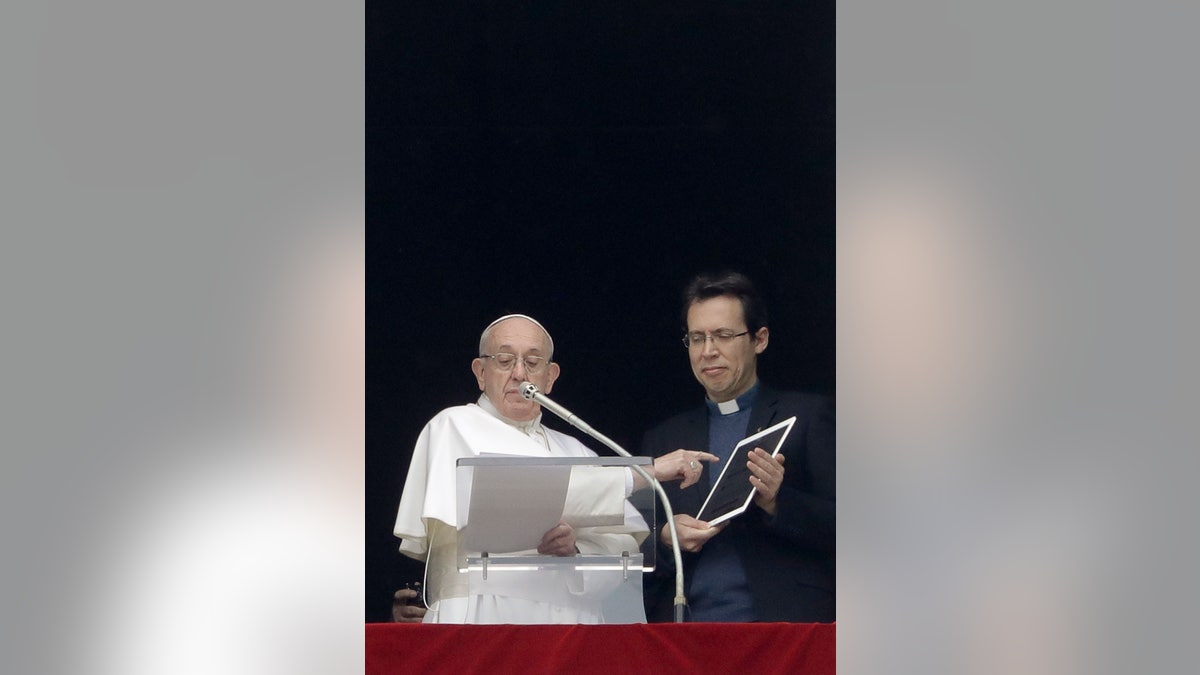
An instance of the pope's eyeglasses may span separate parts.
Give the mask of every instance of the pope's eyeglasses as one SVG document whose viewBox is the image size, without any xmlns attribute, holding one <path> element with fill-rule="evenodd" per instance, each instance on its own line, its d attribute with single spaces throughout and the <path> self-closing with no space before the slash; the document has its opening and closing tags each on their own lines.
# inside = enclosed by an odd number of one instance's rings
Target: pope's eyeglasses
<svg viewBox="0 0 1200 675">
<path fill-rule="evenodd" d="M 495 354 L 481 354 L 479 358 L 485 358 L 492 359 L 498 369 L 505 372 L 513 370 L 518 360 L 522 361 L 526 372 L 535 375 L 541 373 L 549 363 L 548 359 L 544 357 L 528 355 L 522 358 L 510 353 L 497 353 Z"/>
</svg>

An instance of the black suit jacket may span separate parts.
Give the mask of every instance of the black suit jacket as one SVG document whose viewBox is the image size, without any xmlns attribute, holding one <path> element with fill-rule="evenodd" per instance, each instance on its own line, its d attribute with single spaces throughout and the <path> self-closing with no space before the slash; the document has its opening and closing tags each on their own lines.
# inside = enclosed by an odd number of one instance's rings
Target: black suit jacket
<svg viewBox="0 0 1200 675">
<path fill-rule="evenodd" d="M 760 621 L 829 622 L 835 621 L 835 485 L 834 412 L 831 398 L 794 392 L 779 392 L 761 383 L 745 435 L 750 435 L 794 415 L 797 419 L 780 453 L 786 456 L 784 481 L 777 498 L 777 512 L 773 518 L 752 502 L 747 511 L 731 520 L 719 537 L 731 537 L 741 558 L 757 614 Z M 645 434 L 641 454 L 657 457 L 677 449 L 708 450 L 708 411 L 704 405 L 669 419 Z M 659 545 L 657 571 L 644 579 L 647 616 L 650 621 L 672 621 L 675 564 L 669 548 Z M 663 484 L 676 514 L 696 515 L 711 486 L 706 476 L 699 483 L 681 491 L 678 481 Z M 685 584 L 690 585 L 691 571 L 704 550 L 696 554 L 683 553 Z"/>
</svg>

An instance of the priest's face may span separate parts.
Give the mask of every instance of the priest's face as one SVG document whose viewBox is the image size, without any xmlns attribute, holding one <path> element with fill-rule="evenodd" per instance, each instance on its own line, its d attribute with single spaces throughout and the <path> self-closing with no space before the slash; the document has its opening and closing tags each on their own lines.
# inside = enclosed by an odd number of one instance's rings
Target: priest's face
<svg viewBox="0 0 1200 675">
<path fill-rule="evenodd" d="M 551 357 L 549 338 L 543 329 L 523 318 L 515 317 L 495 325 L 487 339 L 485 354 L 510 354 L 519 357 L 508 371 L 502 369 L 494 358 L 476 358 L 472 363 L 472 369 L 476 376 L 479 387 L 503 416 L 516 421 L 526 421 L 535 418 L 540 410 L 540 405 L 523 397 L 518 389 L 523 381 L 531 381 L 544 393 L 549 394 L 560 371 L 557 363 L 543 364 L 538 372 L 529 372 L 525 361 L 526 357 L 540 357 L 547 360 Z"/>
<path fill-rule="evenodd" d="M 757 381 L 756 357 L 766 349 L 769 336 L 768 328 L 762 327 L 755 333 L 749 333 L 744 318 L 744 311 L 740 300 L 732 296 L 720 296 L 695 302 L 687 310 L 687 333 L 708 336 L 744 334 L 733 337 L 718 338 L 710 337 L 688 348 L 689 358 L 694 375 L 704 388 L 709 399 L 717 403 L 732 400 L 744 393 Z"/>
</svg>

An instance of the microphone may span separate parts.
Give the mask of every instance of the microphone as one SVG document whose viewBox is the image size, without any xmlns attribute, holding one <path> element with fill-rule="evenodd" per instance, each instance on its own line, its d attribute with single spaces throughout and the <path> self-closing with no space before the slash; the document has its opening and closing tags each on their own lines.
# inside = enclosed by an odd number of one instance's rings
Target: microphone
<svg viewBox="0 0 1200 675">
<path fill-rule="evenodd" d="M 676 592 L 674 600 L 674 622 L 683 622 L 686 599 L 684 593 L 684 581 L 681 551 L 674 519 L 674 514 L 667 495 L 657 479 L 638 466 L 630 467 L 639 474 L 653 487 L 663 506 L 671 540 L 676 576 Z M 536 385 L 528 381 L 523 381 L 519 388 L 523 398 L 535 401 L 569 423 L 602 443 L 623 457 L 632 458 L 631 454 L 606 436 L 598 432 L 572 412 L 552 400 L 540 391 Z"/>
<path fill-rule="evenodd" d="M 533 400 L 559 417 L 610 447 L 620 455 L 627 457 L 631 457 L 630 453 L 600 434 L 569 410 L 550 399 L 540 391 L 536 385 L 528 381 L 523 381 L 520 386 L 520 391 L 523 397 L 528 400 Z"/>
</svg>

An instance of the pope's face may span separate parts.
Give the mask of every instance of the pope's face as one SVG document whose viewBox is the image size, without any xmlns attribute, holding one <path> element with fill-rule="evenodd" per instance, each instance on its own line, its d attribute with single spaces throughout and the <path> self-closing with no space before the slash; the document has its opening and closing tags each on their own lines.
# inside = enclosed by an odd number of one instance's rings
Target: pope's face
<svg viewBox="0 0 1200 675">
<path fill-rule="evenodd" d="M 766 349 L 769 335 L 767 327 L 762 327 L 754 334 L 748 334 L 733 338 L 727 344 L 719 344 L 717 340 L 707 340 L 701 345 L 690 346 L 688 350 L 690 363 L 695 377 L 704 388 L 709 398 L 715 402 L 729 401 L 746 392 L 756 381 L 756 356 Z M 688 333 L 713 334 L 724 332 L 736 334 L 747 330 L 740 300 L 730 296 L 720 296 L 692 303 L 688 310 L 687 319 Z"/>
<path fill-rule="evenodd" d="M 558 363 L 551 363 L 536 374 L 528 373 L 524 361 L 527 356 L 550 357 L 550 343 L 547 335 L 539 326 L 519 317 L 513 317 L 494 326 L 485 346 L 487 354 L 508 353 L 519 357 L 511 370 L 503 371 L 492 358 L 475 358 L 472 363 L 472 369 L 476 376 L 479 387 L 503 416 L 516 421 L 527 421 L 536 417 L 540 410 L 540 405 L 522 396 L 518 388 L 523 381 L 530 381 L 544 393 L 549 394 L 560 371 Z"/>
</svg>

